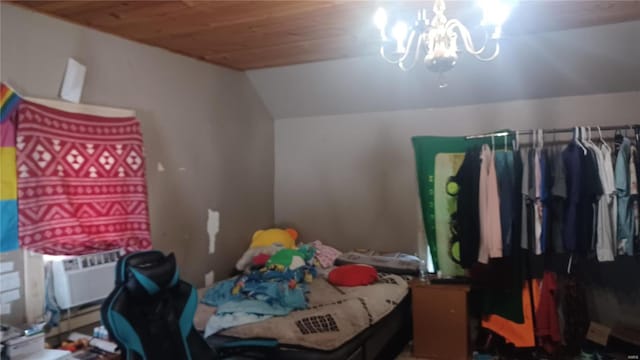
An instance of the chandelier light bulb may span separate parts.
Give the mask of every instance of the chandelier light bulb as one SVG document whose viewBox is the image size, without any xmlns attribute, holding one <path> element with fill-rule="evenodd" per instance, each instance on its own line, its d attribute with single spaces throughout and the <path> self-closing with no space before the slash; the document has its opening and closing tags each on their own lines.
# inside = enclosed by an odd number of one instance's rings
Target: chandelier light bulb
<svg viewBox="0 0 640 360">
<path fill-rule="evenodd" d="M 483 14 L 483 18 L 481 22 L 481 26 L 494 26 L 499 29 L 505 22 L 508 18 L 510 14 L 512 9 L 512 5 L 510 1 L 506 0 L 478 0 L 478 4 L 482 10 Z"/>
<path fill-rule="evenodd" d="M 387 18 L 387 14 L 384 8 L 380 7 L 381 8 L 378 8 L 374 15 L 373 20 L 374 24 L 383 34 L 388 20 Z"/>
<path fill-rule="evenodd" d="M 401 21 L 396 23 L 392 29 L 392 36 L 396 43 L 396 50 L 398 53 L 402 53 L 406 52 L 405 43 L 408 32 L 408 26 L 405 22 Z"/>
</svg>

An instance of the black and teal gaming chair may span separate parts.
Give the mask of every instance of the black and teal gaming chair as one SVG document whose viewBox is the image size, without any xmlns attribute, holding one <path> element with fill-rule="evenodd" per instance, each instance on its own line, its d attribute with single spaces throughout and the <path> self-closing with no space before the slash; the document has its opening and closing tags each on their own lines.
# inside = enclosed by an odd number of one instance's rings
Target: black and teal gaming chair
<svg viewBox="0 0 640 360">
<path fill-rule="evenodd" d="M 193 320 L 197 305 L 197 294 L 194 287 L 180 279 L 174 255 L 165 256 L 161 251 L 146 251 L 127 255 L 119 260 L 116 267 L 116 287 L 102 305 L 101 312 L 102 321 L 112 337 L 116 341 L 127 360 L 196 360 L 217 358 L 214 350 L 209 347 L 204 339 L 193 327 Z"/>
<path fill-rule="evenodd" d="M 218 359 L 223 355 L 232 355 L 245 351 L 258 351 L 266 354 L 278 345 L 276 341 L 264 340 L 237 341 L 226 346 L 218 352 L 208 346 L 201 334 L 197 332 L 193 326 L 193 320 L 197 305 L 197 294 L 194 287 L 180 278 L 174 254 L 166 255 L 159 251 L 146 251 L 127 255 L 121 258 L 116 265 L 115 288 L 101 306 L 101 315 L 103 323 L 121 350 L 126 360 L 185 360 Z"/>
</svg>

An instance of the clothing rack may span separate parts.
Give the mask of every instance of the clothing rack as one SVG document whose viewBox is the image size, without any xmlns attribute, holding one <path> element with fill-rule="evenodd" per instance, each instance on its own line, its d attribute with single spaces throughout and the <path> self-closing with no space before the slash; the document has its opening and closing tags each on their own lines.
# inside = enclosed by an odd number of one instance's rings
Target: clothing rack
<svg viewBox="0 0 640 360">
<path fill-rule="evenodd" d="M 575 133 L 585 129 L 598 132 L 609 131 L 631 130 L 636 137 L 640 128 L 640 124 L 635 124 L 631 125 L 605 126 L 589 126 L 566 128 L 542 129 L 542 135 L 550 134 L 569 133 Z M 526 268 L 527 276 L 527 284 L 529 295 L 529 301 L 531 309 L 532 329 L 534 337 L 533 359 L 539 358 L 540 346 L 536 332 L 537 327 L 536 320 L 536 315 L 535 302 L 533 298 L 533 282 L 530 276 L 531 266 L 530 259 L 527 258 Z M 509 136 L 530 135 L 534 136 L 539 133 L 540 129 L 512 130 L 507 129 L 494 132 L 467 136 L 466 139 L 477 139 L 501 137 L 508 138 Z M 556 143 L 555 139 L 550 143 Z M 600 134 L 596 136 L 602 138 Z"/>
<path fill-rule="evenodd" d="M 466 136 L 466 139 L 474 139 L 496 137 L 502 137 L 511 135 L 516 133 L 520 135 L 529 135 L 533 134 L 538 130 L 534 129 L 528 129 L 524 130 L 503 130 L 495 132 L 489 133 Z M 599 127 L 597 126 L 585 126 L 581 127 L 587 129 L 605 131 L 628 130 L 633 130 L 640 129 L 640 125 L 636 124 L 632 125 L 604 126 Z M 566 133 L 570 133 L 574 132 L 576 128 L 575 127 L 571 128 L 565 128 L 543 129 L 543 134 Z"/>
</svg>

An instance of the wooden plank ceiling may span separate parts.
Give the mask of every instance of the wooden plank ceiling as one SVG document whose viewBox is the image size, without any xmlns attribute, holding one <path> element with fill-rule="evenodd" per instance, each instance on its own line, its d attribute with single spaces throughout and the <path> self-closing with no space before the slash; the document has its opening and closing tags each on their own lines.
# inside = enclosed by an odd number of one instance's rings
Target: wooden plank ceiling
<svg viewBox="0 0 640 360">
<path fill-rule="evenodd" d="M 122 37 L 158 47 L 216 64 L 240 70 L 262 68 L 372 54 L 377 51 L 379 36 L 372 23 L 372 16 L 378 6 L 382 5 L 390 11 L 407 14 L 406 20 L 413 21 L 414 10 L 424 6 L 431 8 L 431 1 L 249 1 L 185 1 L 14 1 L 21 6 Z M 549 1 L 520 1 L 505 27 L 504 36 L 511 36 L 620 22 L 640 19 L 640 1 L 599 1 L 589 0 Z M 471 1 L 448 1 L 447 15 L 478 24 L 479 14 Z"/>
</svg>

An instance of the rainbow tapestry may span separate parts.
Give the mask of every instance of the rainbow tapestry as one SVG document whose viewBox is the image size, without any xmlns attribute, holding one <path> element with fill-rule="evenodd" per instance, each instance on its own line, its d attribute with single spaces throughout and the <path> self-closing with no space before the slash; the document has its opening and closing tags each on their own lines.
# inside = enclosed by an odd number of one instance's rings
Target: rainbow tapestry
<svg viewBox="0 0 640 360">
<path fill-rule="evenodd" d="M 5 252 L 18 249 L 18 224 L 17 191 L 16 150 L 16 122 L 14 114 L 21 100 L 17 93 L 12 89 L 4 84 L 0 84 L 0 103 L 1 107 L 0 114 L 0 252 Z"/>
</svg>

